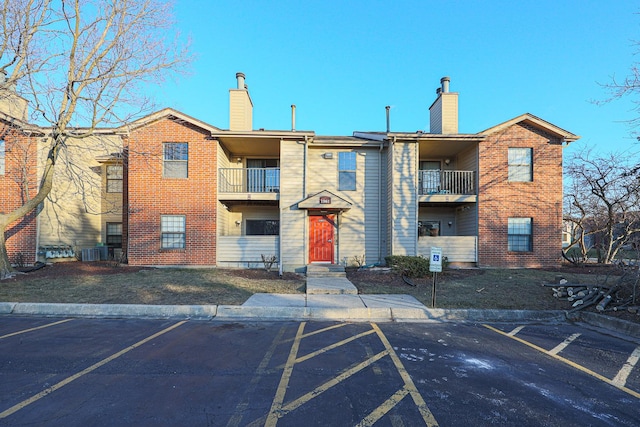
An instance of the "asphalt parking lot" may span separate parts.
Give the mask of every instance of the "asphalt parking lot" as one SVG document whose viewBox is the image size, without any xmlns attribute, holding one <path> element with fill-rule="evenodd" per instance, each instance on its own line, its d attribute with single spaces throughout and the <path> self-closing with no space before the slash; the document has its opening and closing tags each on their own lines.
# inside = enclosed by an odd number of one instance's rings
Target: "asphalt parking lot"
<svg viewBox="0 0 640 427">
<path fill-rule="evenodd" d="M 289 322 L 226 323 L 218 321 L 180 321 L 176 320 L 24 318 L 0 317 L 0 425 L 73 425 L 312 426 L 516 425 L 573 426 L 640 426 L 640 342 L 568 323 L 552 324 L 390 323 Z"/>
</svg>

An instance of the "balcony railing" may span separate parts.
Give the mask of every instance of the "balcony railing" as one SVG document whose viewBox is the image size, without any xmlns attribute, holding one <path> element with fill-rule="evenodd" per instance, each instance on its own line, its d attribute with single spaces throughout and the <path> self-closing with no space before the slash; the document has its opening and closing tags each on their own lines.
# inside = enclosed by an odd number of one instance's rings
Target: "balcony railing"
<svg viewBox="0 0 640 427">
<path fill-rule="evenodd" d="M 219 171 L 219 192 L 224 193 L 277 193 L 280 189 L 280 168 L 221 168 Z"/>
<path fill-rule="evenodd" d="M 476 195 L 475 171 L 441 170 L 421 170 L 419 173 L 419 195 L 443 194 L 464 195 Z"/>
</svg>

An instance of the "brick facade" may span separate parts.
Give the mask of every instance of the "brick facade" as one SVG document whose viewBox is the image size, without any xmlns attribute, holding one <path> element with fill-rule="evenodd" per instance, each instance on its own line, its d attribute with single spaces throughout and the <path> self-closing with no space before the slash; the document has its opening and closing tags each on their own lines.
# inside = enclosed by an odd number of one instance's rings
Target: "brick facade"
<svg viewBox="0 0 640 427">
<path fill-rule="evenodd" d="M 478 236 L 478 266 L 505 267 L 538 267 L 559 265 L 561 257 L 562 215 L 562 144 L 559 139 L 524 122 L 520 122 L 490 135 L 479 146 Z M 508 148 L 533 148 L 533 182 L 509 182 L 508 177 Z M 508 219 L 516 217 L 532 218 L 533 237 L 532 252 L 508 252 Z"/>
<path fill-rule="evenodd" d="M 134 130 L 125 141 L 127 154 L 125 179 L 123 183 L 125 187 L 123 230 L 123 246 L 130 265 L 216 265 L 216 233 L 217 179 L 216 142 L 207 137 L 210 133 L 183 121 L 174 120 L 169 116 Z M 188 178 L 163 178 L 163 162 L 162 147 L 165 142 L 188 143 Z M 161 215 L 184 215 L 186 219 L 186 245 L 184 249 L 161 249 Z"/>
<path fill-rule="evenodd" d="M 0 176 L 0 213 L 8 213 L 16 209 L 24 204 L 24 198 L 35 196 L 37 189 L 37 138 L 25 135 L 20 131 L 4 123 L 0 123 L 0 136 L 5 142 L 5 174 Z M 23 262 L 32 263 L 36 260 L 37 232 L 36 215 L 34 210 L 28 215 L 9 225 L 5 232 L 5 236 L 9 260 L 15 263 L 19 254 L 23 257 Z M 28 191 L 23 191 L 24 182 L 28 183 Z"/>
</svg>

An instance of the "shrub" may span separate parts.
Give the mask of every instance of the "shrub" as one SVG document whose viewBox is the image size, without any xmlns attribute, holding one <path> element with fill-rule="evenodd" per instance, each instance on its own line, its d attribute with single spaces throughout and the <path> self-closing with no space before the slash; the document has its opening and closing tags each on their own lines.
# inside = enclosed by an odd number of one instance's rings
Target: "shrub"
<svg viewBox="0 0 640 427">
<path fill-rule="evenodd" d="M 419 256 L 388 256 L 384 258 L 388 267 L 389 266 L 396 272 L 412 278 L 426 277 L 429 273 L 429 260 Z"/>
</svg>

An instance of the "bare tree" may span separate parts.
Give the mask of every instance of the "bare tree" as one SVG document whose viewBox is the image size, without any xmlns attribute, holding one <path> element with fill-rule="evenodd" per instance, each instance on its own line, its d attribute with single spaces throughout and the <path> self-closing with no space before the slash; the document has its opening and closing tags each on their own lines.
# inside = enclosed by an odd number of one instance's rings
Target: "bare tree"
<svg viewBox="0 0 640 427">
<path fill-rule="evenodd" d="M 572 156 L 565 168 L 568 183 L 565 192 L 565 209 L 564 220 L 573 224 L 572 243 L 564 250 L 566 258 L 570 249 L 577 248 L 579 252 L 579 260 L 586 261 L 590 249 L 595 248 L 598 252 L 598 261 L 604 263 L 612 263 L 620 249 L 634 238 L 640 230 L 640 175 L 636 166 L 629 160 L 629 156 L 617 154 L 599 157 L 592 156 L 587 150 Z"/>
<path fill-rule="evenodd" d="M 145 83 L 160 83 L 167 74 L 178 70 L 189 61 L 186 44 L 180 44 L 179 35 L 172 29 L 171 6 L 163 0 L 3 0 L 0 6 L 0 71 L 6 76 L 0 84 L 0 94 L 7 97 L 16 92 L 29 101 L 30 119 L 38 125 L 49 142 L 36 194 L 29 194 L 20 208 L 0 215 L 0 277 L 9 274 L 11 268 L 6 251 L 5 232 L 8 226 L 36 209 L 49 195 L 54 184 L 54 171 L 59 163 L 72 157 L 74 150 L 80 151 L 88 149 L 81 141 L 94 137 L 98 126 L 120 125 L 141 114 L 149 112 L 152 105 L 140 89 Z M 17 132 L 24 127 L 18 121 L 12 125 Z M 74 164 L 67 160 L 67 165 L 70 169 Z M 75 181 L 82 186 L 82 178 Z"/>
<path fill-rule="evenodd" d="M 610 82 L 602 85 L 609 93 L 609 97 L 599 103 L 606 103 L 621 98 L 630 96 L 635 105 L 634 109 L 637 116 L 629 120 L 629 124 L 634 128 L 640 125 L 640 62 L 634 61 L 631 65 L 629 71 L 625 77 L 619 78 L 612 76 Z M 636 55 L 640 54 L 640 41 L 635 41 L 634 43 Z"/>
</svg>

